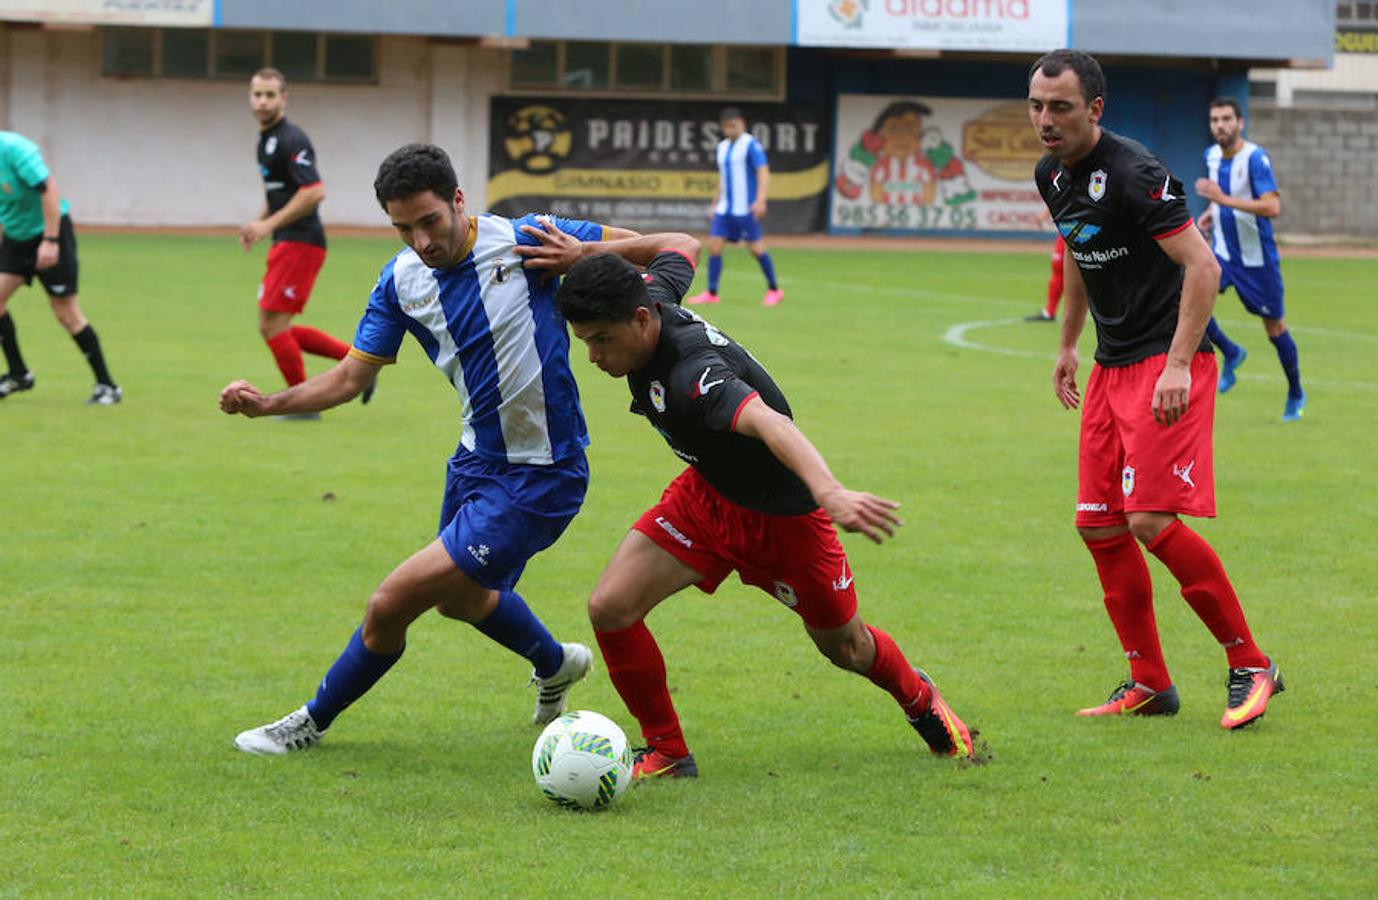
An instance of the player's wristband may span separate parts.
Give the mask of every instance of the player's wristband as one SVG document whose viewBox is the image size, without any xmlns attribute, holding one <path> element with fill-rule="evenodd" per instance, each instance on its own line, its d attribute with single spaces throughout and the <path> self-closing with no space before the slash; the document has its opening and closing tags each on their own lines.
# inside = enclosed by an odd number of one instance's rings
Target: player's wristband
<svg viewBox="0 0 1378 900">
<path fill-rule="evenodd" d="M 52 235 L 45 235 L 41 238 L 43 242 L 56 243 L 60 243 L 60 236 Z"/>
</svg>

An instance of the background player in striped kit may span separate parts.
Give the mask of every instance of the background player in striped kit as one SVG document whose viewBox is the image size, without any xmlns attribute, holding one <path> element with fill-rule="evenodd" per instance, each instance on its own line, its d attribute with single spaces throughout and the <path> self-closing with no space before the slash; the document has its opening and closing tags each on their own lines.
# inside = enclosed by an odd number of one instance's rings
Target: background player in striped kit
<svg viewBox="0 0 1378 900">
<path fill-rule="evenodd" d="M 686 300 L 689 304 L 716 303 L 723 264 L 722 251 L 724 242 L 746 241 L 749 250 L 757 260 L 766 279 L 768 288 L 761 303 L 766 306 L 775 306 L 784 299 L 778 285 L 772 260 L 765 246 L 759 221 L 766 215 L 770 173 L 765 149 L 746 129 L 745 118 L 739 109 L 730 106 L 721 113 L 720 121 L 723 137 L 716 150 L 719 181 L 708 243 L 709 261 L 707 290 Z"/>
<path fill-rule="evenodd" d="M 1215 143 L 1205 151 L 1208 177 L 1196 179 L 1196 193 L 1213 204 L 1199 224 L 1209 235 L 1213 226 L 1213 249 L 1221 267 L 1220 292 L 1232 285 L 1247 311 L 1262 318 L 1266 333 L 1274 346 L 1289 385 L 1283 416 L 1285 422 L 1302 418 L 1306 398 L 1300 380 L 1297 347 L 1284 322 L 1284 293 L 1279 258 L 1270 220 L 1280 215 L 1281 201 L 1270 161 L 1264 149 L 1243 138 L 1244 121 L 1237 99 L 1221 96 L 1210 103 L 1210 127 Z M 1225 358 L 1217 388 L 1222 394 L 1236 384 L 1236 369 L 1247 357 L 1246 349 L 1230 340 L 1212 317 L 1206 332 L 1212 343 L 1221 350 Z"/>
<path fill-rule="evenodd" d="M 563 711 L 567 691 L 591 669 L 593 655 L 585 645 L 557 642 L 514 589 L 527 561 L 557 539 L 580 508 L 587 486 L 587 433 L 569 360 L 569 338 L 553 298 L 559 282 L 540 271 L 525 272 L 515 247 L 536 242 L 519 228 L 535 218 L 467 217 L 451 160 L 440 147 L 410 143 L 382 162 L 375 185 L 376 196 L 407 246 L 383 267 L 348 355 L 327 372 L 268 397 L 245 381 L 232 382 L 221 392 L 221 410 L 251 416 L 316 412 L 349 401 L 371 383 L 382 365 L 393 362 L 405 334 L 412 333 L 458 394 L 462 407 L 460 444 L 449 461 L 438 538 L 395 568 L 371 595 L 363 621 L 308 703 L 277 721 L 239 734 L 234 743 L 245 752 L 276 756 L 314 745 L 339 713 L 370 689 L 402 655 L 409 624 L 430 609 L 471 624 L 482 633 L 532 662 L 539 687 L 533 722 L 546 723 Z M 636 235 L 587 222 L 561 220 L 558 227 L 587 241 Z"/>
</svg>

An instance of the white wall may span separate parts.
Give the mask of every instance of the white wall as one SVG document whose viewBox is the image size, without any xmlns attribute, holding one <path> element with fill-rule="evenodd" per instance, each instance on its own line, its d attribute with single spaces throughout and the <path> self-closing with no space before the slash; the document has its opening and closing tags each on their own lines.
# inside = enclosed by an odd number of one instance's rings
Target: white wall
<svg viewBox="0 0 1378 900">
<path fill-rule="evenodd" d="M 78 224 L 193 226 L 236 225 L 257 214 L 263 200 L 254 154 L 257 130 L 248 108 L 246 82 L 157 79 L 101 78 L 99 33 L 0 29 L 0 127 L 18 131 L 39 142 Z M 389 37 L 380 39 L 379 83 L 372 85 L 290 84 L 288 115 L 308 132 L 316 148 L 328 195 L 321 212 L 327 224 L 385 226 L 371 188 L 378 163 L 396 147 L 412 140 L 442 144 L 453 156 L 471 209 L 482 210 L 487 176 L 488 98 L 501 88 L 502 52 L 461 45 L 432 44 L 421 38 Z"/>
</svg>

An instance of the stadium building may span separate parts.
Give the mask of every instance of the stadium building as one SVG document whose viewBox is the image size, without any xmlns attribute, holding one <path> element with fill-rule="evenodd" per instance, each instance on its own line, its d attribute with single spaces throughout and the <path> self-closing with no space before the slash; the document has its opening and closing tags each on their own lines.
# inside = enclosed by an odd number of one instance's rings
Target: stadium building
<svg viewBox="0 0 1378 900">
<path fill-rule="evenodd" d="M 1040 52 L 1060 46 L 1083 48 L 1101 57 L 1110 84 L 1106 126 L 1145 141 L 1186 181 L 1201 169 L 1209 98 L 1226 93 L 1248 102 L 1250 69 L 1326 68 L 1335 56 L 1336 7 L 1332 0 L 1234 0 L 1188 7 L 1163 1 L 1130 4 L 1104 0 L 707 0 L 692 4 L 517 0 L 401 0 L 390 4 L 313 0 L 285 4 L 258 0 L 0 0 L 0 127 L 24 133 L 41 143 L 82 223 L 139 226 L 230 225 L 253 217 L 262 199 L 253 154 L 256 128 L 247 108 L 247 76 L 263 65 L 274 65 L 289 76 L 289 116 L 308 129 L 330 192 L 322 213 L 330 225 L 382 225 L 370 187 L 377 162 L 404 141 L 433 141 L 451 150 L 472 209 L 544 209 L 641 228 L 703 228 L 716 181 L 712 161 L 718 111 L 729 103 L 742 107 L 772 157 L 770 231 L 1028 233 L 1051 228 L 1029 179 L 1039 148 L 1024 112 L 1027 67 Z"/>
</svg>

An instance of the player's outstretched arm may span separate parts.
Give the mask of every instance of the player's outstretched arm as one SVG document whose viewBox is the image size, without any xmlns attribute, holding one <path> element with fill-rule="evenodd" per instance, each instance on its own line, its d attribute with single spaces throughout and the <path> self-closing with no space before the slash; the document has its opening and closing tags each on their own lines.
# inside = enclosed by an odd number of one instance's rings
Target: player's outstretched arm
<svg viewBox="0 0 1378 900">
<path fill-rule="evenodd" d="M 584 257 L 600 253 L 613 253 L 639 266 L 648 265 L 660 251 L 668 249 L 683 253 L 697 265 L 699 242 L 689 235 L 680 233 L 661 233 L 646 235 L 618 231 L 604 234 L 609 239 L 593 242 L 581 241 L 559 229 L 552 219 L 541 218 L 541 227 L 522 225 L 522 231 L 538 241 L 536 245 L 518 245 L 515 250 L 524 260 L 524 268 L 545 270 L 553 274 L 563 274 Z"/>
<path fill-rule="evenodd" d="M 319 412 L 347 402 L 359 394 L 376 376 L 380 366 L 351 356 L 347 356 L 331 369 L 302 383 L 277 393 L 266 395 L 245 380 L 236 380 L 221 390 L 220 407 L 226 414 L 241 414 L 251 418 L 263 416 Z"/>
<path fill-rule="evenodd" d="M 1076 378 L 1079 361 L 1078 343 L 1085 324 L 1089 301 L 1085 283 L 1069 248 L 1063 259 L 1064 285 L 1064 316 L 1059 351 L 1052 378 L 1055 394 L 1065 409 L 1074 409 L 1079 406 L 1080 396 Z"/>
<path fill-rule="evenodd" d="M 834 477 L 820 453 L 790 418 L 777 412 L 757 396 L 749 400 L 738 415 L 735 427 L 736 432 L 761 440 L 779 460 L 803 481 L 819 504 L 837 525 L 847 531 L 862 533 L 878 544 L 893 533 L 903 522 L 895 513 L 899 503 L 867 493 L 849 490 Z"/>
</svg>

